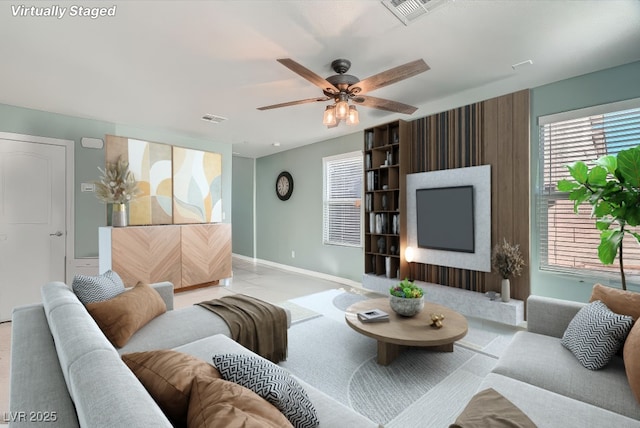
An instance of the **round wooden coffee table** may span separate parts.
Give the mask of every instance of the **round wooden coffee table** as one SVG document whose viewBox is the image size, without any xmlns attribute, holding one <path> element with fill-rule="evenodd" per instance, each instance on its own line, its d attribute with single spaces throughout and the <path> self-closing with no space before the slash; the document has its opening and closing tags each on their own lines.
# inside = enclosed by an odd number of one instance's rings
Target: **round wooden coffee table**
<svg viewBox="0 0 640 428">
<path fill-rule="evenodd" d="M 398 356 L 402 347 L 423 347 L 431 350 L 445 352 L 453 352 L 453 343 L 466 335 L 468 330 L 467 320 L 464 316 L 447 307 L 427 302 L 420 313 L 412 317 L 404 317 L 395 313 L 389 306 L 389 298 L 378 298 L 357 302 L 346 309 L 345 318 L 348 325 L 359 333 L 377 340 L 377 363 L 383 365 L 388 365 Z M 388 322 L 363 323 L 357 318 L 357 313 L 373 309 L 379 309 L 388 313 L 390 318 Z M 444 314 L 443 328 L 430 327 L 431 321 L 430 317 L 432 313 Z"/>
</svg>

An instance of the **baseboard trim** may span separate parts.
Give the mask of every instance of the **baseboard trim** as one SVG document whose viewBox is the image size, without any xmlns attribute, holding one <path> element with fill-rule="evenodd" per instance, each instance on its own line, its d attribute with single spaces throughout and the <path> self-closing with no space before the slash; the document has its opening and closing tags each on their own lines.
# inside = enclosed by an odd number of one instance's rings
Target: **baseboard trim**
<svg viewBox="0 0 640 428">
<path fill-rule="evenodd" d="M 232 256 L 237 259 L 246 261 L 252 263 L 276 268 L 325 280 L 339 283 L 345 285 L 362 289 L 363 287 L 362 283 L 348 279 L 324 273 L 300 268 L 262 259 L 255 258 L 233 253 Z"/>
</svg>

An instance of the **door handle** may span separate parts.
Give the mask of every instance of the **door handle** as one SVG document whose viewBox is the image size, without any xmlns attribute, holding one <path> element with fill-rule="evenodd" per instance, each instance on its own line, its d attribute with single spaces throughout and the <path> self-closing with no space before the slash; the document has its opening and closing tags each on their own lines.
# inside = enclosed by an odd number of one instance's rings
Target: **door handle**
<svg viewBox="0 0 640 428">
<path fill-rule="evenodd" d="M 55 232 L 57 233 L 49 234 L 49 236 L 54 236 L 59 237 L 63 235 L 64 234 L 60 231 Z"/>
</svg>

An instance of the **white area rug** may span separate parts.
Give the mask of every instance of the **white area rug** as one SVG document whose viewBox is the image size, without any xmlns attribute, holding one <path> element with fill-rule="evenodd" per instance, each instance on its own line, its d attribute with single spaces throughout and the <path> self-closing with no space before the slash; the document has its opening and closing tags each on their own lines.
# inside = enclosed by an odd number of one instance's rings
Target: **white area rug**
<svg viewBox="0 0 640 428">
<path fill-rule="evenodd" d="M 391 428 L 420 427 L 445 427 L 452 423 L 476 391 L 481 381 L 491 370 L 504 346 L 508 344 L 513 333 L 510 329 L 483 323 L 470 320 L 470 328 L 467 336 L 455 345 L 453 353 L 434 352 L 421 349 L 407 349 L 389 366 L 381 366 L 376 363 L 376 341 L 357 333 L 345 324 L 343 308 L 368 296 L 346 292 L 342 290 L 331 290 L 289 301 L 321 315 L 294 323 L 289 330 L 289 355 L 287 361 L 280 364 L 302 379 L 374 421 Z"/>
</svg>

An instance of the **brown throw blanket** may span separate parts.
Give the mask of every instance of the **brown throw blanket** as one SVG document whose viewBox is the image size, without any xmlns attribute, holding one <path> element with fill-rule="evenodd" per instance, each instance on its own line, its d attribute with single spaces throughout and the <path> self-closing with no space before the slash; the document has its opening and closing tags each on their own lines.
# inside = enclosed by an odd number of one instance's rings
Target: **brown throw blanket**
<svg viewBox="0 0 640 428">
<path fill-rule="evenodd" d="M 287 354 L 287 316 L 285 310 L 274 305 L 246 295 L 240 294 L 202 302 L 196 304 L 218 314 L 227 324 L 235 341 L 261 356 L 275 363 L 286 360 Z"/>
</svg>

